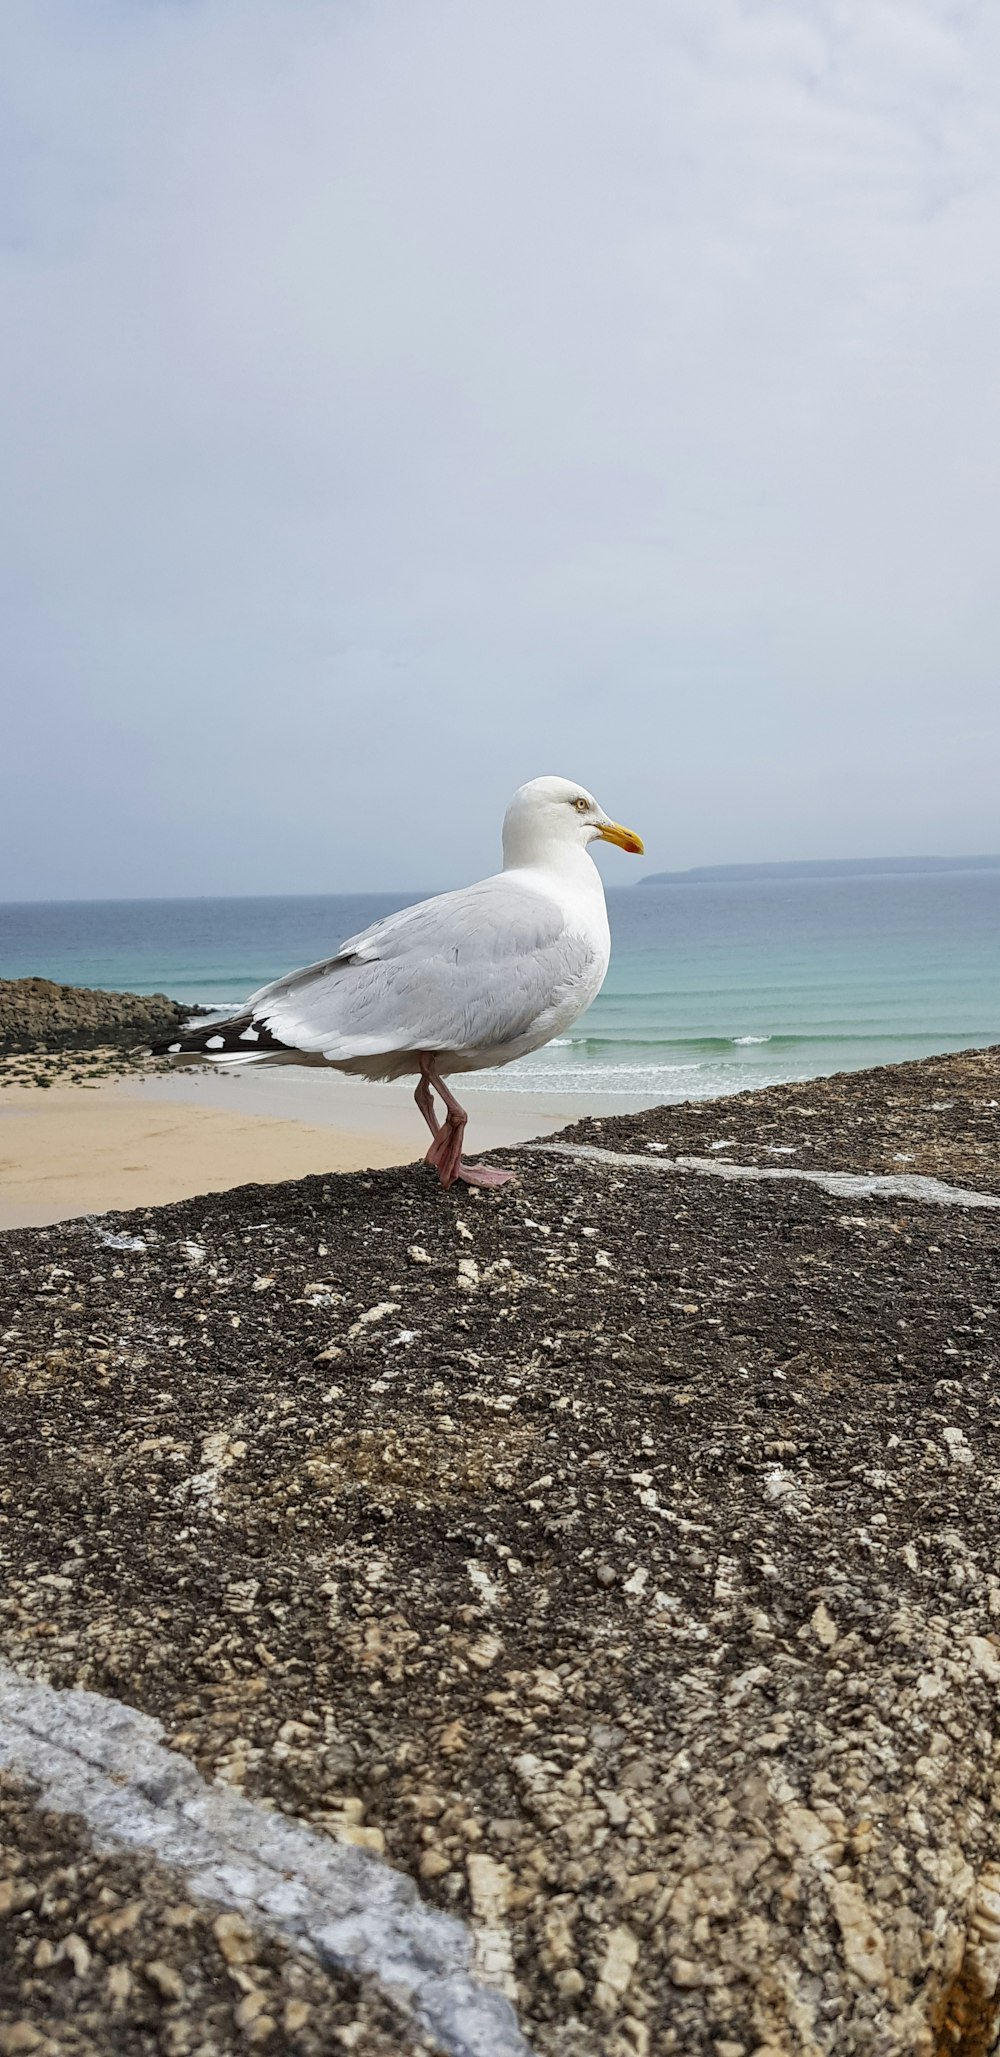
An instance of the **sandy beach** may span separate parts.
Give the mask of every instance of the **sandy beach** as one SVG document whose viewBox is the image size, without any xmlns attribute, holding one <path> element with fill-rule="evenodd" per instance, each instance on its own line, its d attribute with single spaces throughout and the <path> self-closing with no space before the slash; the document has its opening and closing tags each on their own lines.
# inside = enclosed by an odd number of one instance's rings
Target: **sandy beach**
<svg viewBox="0 0 1000 2057">
<path fill-rule="evenodd" d="M 423 1157 L 427 1136 L 407 1086 L 374 1086 L 325 1074 L 277 1070 L 236 1074 L 196 1071 L 105 1080 L 90 1085 L 0 1086 L 0 1230 L 47 1224 L 85 1214 L 161 1204 L 254 1182 L 270 1184 L 315 1173 L 358 1170 L 414 1162 Z M 624 1113 L 649 1103 L 619 1097 L 599 1103 L 592 1096 L 477 1089 L 470 1091 L 469 1155 L 545 1135 L 585 1114 Z"/>
</svg>

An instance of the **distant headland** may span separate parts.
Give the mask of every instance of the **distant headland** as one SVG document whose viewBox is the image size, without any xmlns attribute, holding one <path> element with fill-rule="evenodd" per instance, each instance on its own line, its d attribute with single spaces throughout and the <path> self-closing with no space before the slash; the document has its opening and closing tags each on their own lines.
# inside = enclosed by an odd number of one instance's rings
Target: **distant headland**
<svg viewBox="0 0 1000 2057">
<path fill-rule="evenodd" d="M 951 873 L 1000 869 L 1000 855 L 969 857 L 940 857 L 926 856 L 733 864 L 693 867 L 683 871 L 651 873 L 637 883 L 646 885 L 688 884 L 796 879 L 840 879 L 864 877 Z"/>
</svg>

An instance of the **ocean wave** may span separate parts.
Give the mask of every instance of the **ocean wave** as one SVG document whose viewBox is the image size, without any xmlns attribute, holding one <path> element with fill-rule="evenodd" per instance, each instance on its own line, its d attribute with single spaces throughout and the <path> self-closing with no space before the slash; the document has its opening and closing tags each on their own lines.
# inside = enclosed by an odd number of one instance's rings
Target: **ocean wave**
<svg viewBox="0 0 1000 2057">
<path fill-rule="evenodd" d="M 859 1026 L 848 1030 L 822 1030 L 733 1035 L 646 1034 L 625 1029 L 618 1033 L 598 1034 L 591 1033 L 554 1040 L 550 1048 L 570 1047 L 580 1050 L 643 1050 L 708 1054 L 721 1054 L 733 1048 L 766 1044 L 776 1051 L 821 1046 L 833 1049 L 875 1045 L 923 1044 L 931 1053 L 956 1043 L 955 1030 L 944 1029 L 940 1031 L 899 1029 L 875 1030 Z M 984 1045 L 995 1039 L 996 1030 L 982 1032 L 978 1042 Z M 976 1037 L 969 1036 L 968 1047 L 978 1046 Z"/>
</svg>

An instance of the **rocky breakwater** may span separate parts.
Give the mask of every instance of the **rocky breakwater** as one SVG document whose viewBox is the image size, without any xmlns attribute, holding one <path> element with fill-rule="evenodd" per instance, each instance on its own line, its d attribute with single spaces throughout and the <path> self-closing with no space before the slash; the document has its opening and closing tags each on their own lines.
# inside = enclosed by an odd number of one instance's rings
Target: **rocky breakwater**
<svg viewBox="0 0 1000 2057">
<path fill-rule="evenodd" d="M 420 1168 L 254 1189 L 2 1238 L 0 1762 L 21 1845 L 12 1859 L 1 2004 L 19 2034 L 158 2036 L 176 2051 L 237 2048 L 253 2032 L 265 2047 L 533 2051 L 546 2057 L 985 2057 L 1000 2033 L 1000 1050 L 590 1125 L 504 1155 L 521 1181 L 501 1194 L 442 1193 Z M 317 1984 L 314 1916 L 286 1917 L 301 1845 L 286 1841 L 285 1900 L 255 1884 L 245 1859 L 222 1874 L 113 1807 L 131 1805 L 127 1760 L 101 1813 L 38 1743 L 75 1687 L 73 1751 L 84 1758 L 110 1702 L 147 1717 L 143 1742 L 210 1790 L 359 1864 L 373 1882 L 394 1876 L 426 1920 L 451 1917 L 463 1978 L 504 2005 L 478 2042 L 472 2000 L 461 2020 L 357 1941 L 356 1909 Z M 168 1809 L 171 1779 L 143 1770 L 142 1807 Z M 87 1837 L 103 1837 L 99 1893 Z"/>
<path fill-rule="evenodd" d="M 151 1065 L 147 1046 L 201 1010 L 182 1006 L 162 994 L 144 995 L 108 992 L 64 985 L 39 977 L 0 981 L 0 1083 L 51 1084 L 58 1078 L 90 1077 Z"/>
</svg>

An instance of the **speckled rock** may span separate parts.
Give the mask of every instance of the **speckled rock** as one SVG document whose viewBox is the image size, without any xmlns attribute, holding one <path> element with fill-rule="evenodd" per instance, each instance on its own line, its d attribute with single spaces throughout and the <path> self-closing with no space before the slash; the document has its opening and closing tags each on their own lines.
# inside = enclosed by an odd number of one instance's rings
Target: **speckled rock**
<svg viewBox="0 0 1000 2057">
<path fill-rule="evenodd" d="M 156 1716 L 201 1771 L 409 1870 L 427 1899 L 467 1918 L 480 1938 L 480 1971 L 511 1993 L 539 2057 L 982 2057 L 997 2045 L 1000 1911 L 997 1840 L 1000 1661 L 1000 1335 L 997 1213 L 883 1197 L 845 1202 L 804 1182 L 746 1185 L 512 1152 L 521 1183 L 497 1195 L 440 1191 L 421 1167 L 265 1188 L 2 1238 L 1 1648 L 9 1661 L 50 1680 L 112 1694 Z M 811 1084 L 808 1103 L 830 1167 L 881 1171 L 902 1150 L 923 1174 L 996 1190 L 996 1052 Z M 587 1141 L 685 1154 L 802 1146 L 794 1089 L 587 1127 Z"/>
<path fill-rule="evenodd" d="M 313 2057 L 350 2050 L 358 2057 L 394 2057 L 401 2047 L 400 2019 L 379 1993 L 279 1943 L 240 1917 L 190 1902 L 168 1867 L 133 1856 L 95 1856 L 83 1825 L 34 1808 L 28 1790 L 0 1775 L 0 2057 L 145 2057 L 151 2050 L 211 2057 L 268 2048 Z M 432 2052 L 436 2046 L 415 2036 L 409 2048 Z"/>
</svg>

